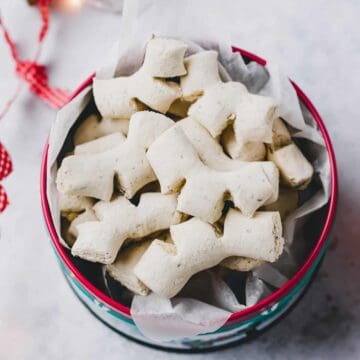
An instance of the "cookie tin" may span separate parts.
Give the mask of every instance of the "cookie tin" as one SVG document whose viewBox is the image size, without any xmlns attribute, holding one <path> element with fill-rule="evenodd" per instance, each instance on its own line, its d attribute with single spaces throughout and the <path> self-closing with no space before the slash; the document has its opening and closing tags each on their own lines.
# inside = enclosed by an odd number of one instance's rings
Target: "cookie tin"
<svg viewBox="0 0 360 360">
<path fill-rule="evenodd" d="M 58 235 L 56 231 L 50 214 L 46 192 L 47 182 L 47 161 L 48 143 L 45 147 L 41 169 L 41 198 L 44 217 L 53 249 L 59 264 L 69 284 L 83 304 L 100 320 L 119 333 L 144 344 L 169 350 L 182 351 L 196 351 L 211 350 L 226 346 L 246 340 L 267 328 L 289 310 L 302 295 L 314 277 L 328 246 L 328 234 L 334 219 L 337 194 L 337 175 L 334 151 L 325 125 L 315 107 L 301 89 L 292 81 L 293 86 L 300 100 L 307 108 L 315 120 L 324 139 L 329 158 L 331 178 L 331 193 L 329 202 L 324 209 L 324 222 L 318 238 L 306 261 L 294 276 L 282 287 L 260 302 L 239 312 L 233 313 L 226 324 L 214 332 L 166 342 L 156 342 L 147 338 L 139 331 L 131 317 L 130 308 L 114 300 L 87 280 L 75 265 L 73 259 L 60 243 Z M 266 64 L 265 60 L 244 50 L 234 47 L 232 51 L 241 53 L 246 60 L 258 62 L 262 67 Z M 77 90 L 73 95 L 73 99 L 87 86 L 91 84 L 93 76 L 90 76 Z"/>
</svg>

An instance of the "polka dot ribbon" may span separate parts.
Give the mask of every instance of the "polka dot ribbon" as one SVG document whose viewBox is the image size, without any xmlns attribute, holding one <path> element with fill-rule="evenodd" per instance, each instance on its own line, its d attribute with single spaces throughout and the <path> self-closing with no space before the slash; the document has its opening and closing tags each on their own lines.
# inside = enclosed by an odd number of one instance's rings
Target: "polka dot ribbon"
<svg viewBox="0 0 360 360">
<path fill-rule="evenodd" d="M 12 162 L 9 154 L 3 145 L 0 142 L 0 181 L 1 181 L 9 175 L 12 171 Z M 0 183 L 0 213 L 4 211 L 9 203 L 7 195 L 2 185 Z"/>
</svg>

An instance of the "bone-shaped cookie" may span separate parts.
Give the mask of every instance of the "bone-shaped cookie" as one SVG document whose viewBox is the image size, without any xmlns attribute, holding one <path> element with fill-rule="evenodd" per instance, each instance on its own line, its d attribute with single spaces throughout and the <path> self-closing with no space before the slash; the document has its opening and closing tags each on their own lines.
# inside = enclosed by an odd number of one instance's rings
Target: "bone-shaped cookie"
<svg viewBox="0 0 360 360">
<path fill-rule="evenodd" d="M 68 195 L 59 193 L 59 205 L 61 217 L 67 219 L 68 222 L 73 223 L 74 220 L 83 214 L 89 211 L 93 211 L 91 209 L 94 204 L 94 199 L 89 198 L 84 196 Z"/>
<path fill-rule="evenodd" d="M 244 143 L 242 141 L 238 141 L 236 138 L 233 127 L 229 127 L 223 132 L 221 141 L 226 151 L 233 159 L 237 159 L 245 161 L 256 161 L 263 160 L 266 156 L 267 152 L 266 147 L 262 142 L 256 141 Z M 276 118 L 273 123 L 272 132 L 272 141 L 271 145 L 272 150 L 277 149 L 286 145 L 290 144 L 292 142 L 290 133 L 288 131 L 285 125 L 280 118 Z"/>
<path fill-rule="evenodd" d="M 177 200 L 175 195 L 163 195 L 159 193 L 143 193 L 140 198 L 139 204 L 135 206 L 128 200 L 125 197 L 121 196 L 110 202 L 101 201 L 95 204 L 94 208 L 95 214 L 99 221 L 86 222 L 77 226 L 78 236 L 72 248 L 72 255 L 81 257 L 86 260 L 108 264 L 113 263 L 118 252 L 125 240 L 130 239 L 140 239 L 155 232 L 169 228 L 170 225 L 179 223 L 181 219 L 181 215 L 176 211 Z"/>
<path fill-rule="evenodd" d="M 134 275 L 134 269 L 137 264 L 153 240 L 158 239 L 173 244 L 169 230 L 166 233 L 157 235 L 163 237 L 153 237 L 155 238 L 147 237 L 142 241 L 133 242 L 119 252 L 114 263 L 106 265 L 106 269 L 110 276 L 127 288 L 137 294 L 144 295 L 148 295 L 149 289 Z M 264 263 L 263 261 L 242 257 L 233 256 L 223 260 L 219 265 L 229 269 L 245 272 L 250 271 Z"/>
<path fill-rule="evenodd" d="M 186 48 L 186 44 L 177 40 L 156 38 L 149 41 L 145 55 L 145 59 L 143 65 L 137 72 L 130 76 L 116 78 L 105 80 L 95 78 L 93 81 L 93 92 L 96 105 L 99 111 L 103 117 L 118 118 L 129 118 L 132 114 L 141 109 L 141 105 L 137 100 L 151 108 L 162 113 L 166 113 L 173 102 L 181 96 L 181 89 L 175 82 L 167 81 L 158 77 L 170 77 L 185 74 L 185 69 L 183 63 L 183 59 Z"/>
<path fill-rule="evenodd" d="M 245 257 L 237 256 L 232 256 L 223 260 L 219 265 L 228 269 L 234 270 L 236 271 L 247 272 L 253 270 L 258 267 L 262 265 L 265 261 Z"/>
<path fill-rule="evenodd" d="M 272 144 L 268 145 L 267 158 L 275 163 L 280 170 L 281 180 L 282 183 L 290 187 L 304 189 L 310 182 L 312 178 L 314 170 L 310 162 L 306 158 L 296 144 L 292 142 L 291 136 L 286 126 L 282 120 L 279 118 L 275 120 L 273 128 L 273 137 Z"/>
<path fill-rule="evenodd" d="M 223 209 L 225 197 L 231 197 L 236 207 L 240 209 L 244 215 L 251 216 L 256 210 L 270 199 L 276 200 L 278 191 L 278 182 L 273 181 L 277 176 L 277 170 L 273 162 L 261 163 L 252 162 L 245 165 L 237 171 L 218 171 L 204 165 L 191 143 L 180 128 L 173 127 L 164 132 L 150 147 L 147 153 L 147 157 L 159 181 L 162 193 L 177 193 L 185 181 L 185 183 L 180 192 L 177 209 L 189 215 L 196 216 L 205 221 L 213 223 L 219 219 Z"/>
<path fill-rule="evenodd" d="M 77 235 L 77 231 L 76 226 L 84 222 L 89 221 L 96 220 L 96 217 L 92 209 L 93 199 L 87 197 L 63 194 L 60 193 L 60 208 L 62 211 L 62 216 L 66 218 L 70 222 L 70 226 L 65 232 L 65 237 L 67 242 L 71 247 Z M 126 139 L 122 133 L 114 133 L 76 146 L 74 151 L 75 155 L 84 154 L 97 154 L 111 149 L 124 142 Z M 86 210 L 80 214 L 77 213 L 84 210 Z"/>
<path fill-rule="evenodd" d="M 173 82 L 153 78 L 141 69 L 137 72 L 129 77 L 121 77 L 105 80 L 95 78 L 93 81 L 93 92 L 97 108 L 103 117 L 120 118 L 130 118 L 132 114 L 139 110 L 138 106 L 135 100 L 136 98 L 151 108 L 162 113 L 166 113 L 173 101 L 181 96 L 181 92 L 177 84 Z"/>
<path fill-rule="evenodd" d="M 272 142 L 269 146 L 274 150 L 281 148 L 292 143 L 292 140 L 291 135 L 285 124 L 281 119 L 282 118 L 276 118 L 274 121 L 272 131 Z"/>
<path fill-rule="evenodd" d="M 188 110 L 192 102 L 202 95 L 205 88 L 218 82 L 222 82 L 219 75 L 217 56 L 217 52 L 212 50 L 208 51 L 202 51 L 185 58 L 184 63 L 187 71 L 186 75 L 180 77 L 180 85 L 182 92 L 182 97 L 174 101 L 171 105 L 168 111 L 170 113 L 183 118 L 187 116 Z"/>
<path fill-rule="evenodd" d="M 246 163 L 237 159 L 231 159 L 225 155 L 221 146 L 210 134 L 203 126 L 189 117 L 176 122 L 175 127 L 180 127 L 195 149 L 204 164 L 214 169 L 222 171 L 235 170 L 242 168 Z M 242 271 L 249 271 L 261 265 L 262 261 L 241 257 L 231 257 L 222 261 L 220 265 L 233 270 Z M 279 182 L 277 170 L 273 174 L 274 178 L 270 181 L 276 184 Z M 276 199 L 276 191 L 273 197 L 266 203 L 273 204 Z M 265 153 L 265 146 L 261 143 Z M 267 166 L 265 161 L 263 166 Z M 267 209 L 271 211 L 276 209 Z M 270 172 L 268 172 L 268 176 L 270 176 Z"/>
<path fill-rule="evenodd" d="M 183 41 L 174 39 L 155 37 L 148 42 L 145 54 L 144 62 L 142 67 L 146 72 L 148 74 L 153 77 L 164 78 L 168 78 L 180 76 L 186 74 L 186 70 L 184 64 L 184 55 L 188 45 Z"/>
<path fill-rule="evenodd" d="M 100 119 L 94 114 L 92 114 L 83 121 L 78 128 L 75 133 L 73 138 L 74 140 L 74 144 L 77 145 L 108 135 L 113 133 L 120 132 L 126 135 L 128 134 L 129 120 L 127 119 L 120 119 L 104 118 Z"/>
<path fill-rule="evenodd" d="M 210 134 L 200 123 L 189 117 L 187 117 L 175 123 L 174 127 L 182 130 L 204 164 L 214 169 L 222 171 L 235 170 L 242 168 L 245 164 L 243 161 L 233 160 L 228 157 L 224 152 L 222 147 L 217 140 L 213 138 Z"/>
<path fill-rule="evenodd" d="M 152 240 L 147 240 L 137 243 L 133 243 L 123 250 L 120 251 L 114 263 L 106 265 L 106 269 L 110 276 L 119 282 L 124 286 L 136 294 L 142 295 L 146 295 L 149 293 L 149 289 L 136 277 L 134 273 L 134 269 L 136 265 L 147 249 L 151 245 Z"/>
<path fill-rule="evenodd" d="M 72 220 L 68 229 L 69 234 L 75 238 L 79 235 L 78 234 L 77 226 L 83 223 L 98 220 L 93 209 L 89 208 L 90 209 L 87 209 Z"/>
<path fill-rule="evenodd" d="M 250 141 L 244 143 L 241 139 L 240 141 L 236 139 L 233 127 L 228 127 L 223 133 L 221 139 L 224 148 L 231 158 L 240 160 L 245 161 L 257 161 L 264 160 L 266 156 L 266 148 L 263 142 L 259 141 Z"/>
<path fill-rule="evenodd" d="M 180 84 L 182 91 L 182 97 L 187 100 L 192 101 L 203 95 L 205 89 L 213 85 L 219 84 L 223 83 L 219 75 L 219 67 L 217 57 L 217 51 L 203 51 L 185 58 L 185 66 L 187 70 L 187 74 L 180 79 Z M 263 160 L 266 155 L 266 150 L 264 144 L 260 141 L 245 142 L 241 139 L 236 139 L 232 126 L 230 127 L 224 132 L 222 142 L 227 152 L 232 158 L 247 161 L 254 161 Z M 244 90 L 241 86 L 240 84 L 240 89 Z"/>
<path fill-rule="evenodd" d="M 69 195 L 61 193 L 59 193 L 59 207 L 61 212 L 80 212 L 87 209 L 92 207 L 93 203 L 93 200 L 89 198 L 84 197 L 75 195 Z"/>
<path fill-rule="evenodd" d="M 295 143 L 293 143 L 272 152 L 269 148 L 268 151 L 268 159 L 274 162 L 279 169 L 281 176 L 281 181 L 286 185 L 294 188 L 305 189 L 311 181 L 314 171 L 312 166 Z"/>
<path fill-rule="evenodd" d="M 222 171 L 235 170 L 242 168 L 246 163 L 239 159 L 231 159 L 225 154 L 222 147 L 216 139 L 212 137 L 208 131 L 200 124 L 192 118 L 189 117 L 176 122 L 175 127 L 180 127 L 197 152 L 200 158 L 204 163 L 206 165 L 214 169 Z M 267 162 L 263 162 L 264 167 L 268 166 Z M 272 181 L 278 182 L 277 178 Z M 273 174 L 277 176 L 277 171 Z M 274 201 L 277 199 L 272 199 L 269 201 Z"/>
<path fill-rule="evenodd" d="M 171 236 L 169 230 L 167 230 L 161 233 L 157 233 L 147 237 L 144 240 L 133 242 L 124 249 L 121 249 L 118 254 L 115 261 L 111 264 L 106 265 L 106 269 L 110 276 L 119 282 L 124 286 L 136 294 L 143 295 L 147 295 L 150 290 L 134 275 L 134 268 L 154 239 L 162 239 L 160 240 L 171 242 Z"/>
<path fill-rule="evenodd" d="M 217 235 L 213 227 L 197 218 L 193 218 L 178 225 L 171 226 L 170 230 L 174 244 L 170 244 L 157 240 L 153 241 L 134 269 L 135 275 L 148 287 L 154 292 L 164 297 L 170 298 L 176 295 L 183 287 L 192 275 L 216 265 L 229 256 L 243 256 L 255 259 L 273 262 L 279 257 L 283 249 L 282 227 L 280 217 L 277 212 L 258 212 L 251 218 L 242 215 L 239 211 L 231 209 L 226 216 L 224 226 L 224 232 L 222 236 Z"/>
<path fill-rule="evenodd" d="M 77 155 L 92 154 L 96 154 L 104 152 L 110 150 L 126 141 L 126 137 L 120 132 L 117 132 L 112 134 L 97 138 L 97 139 L 77 145 L 74 150 L 74 154 Z"/>
<path fill-rule="evenodd" d="M 68 194 L 88 196 L 103 200 L 109 201 L 113 193 L 114 177 L 116 176 L 120 187 L 125 193 L 126 197 L 130 198 L 141 188 L 148 183 L 157 179 L 145 155 L 146 150 L 155 139 L 164 131 L 173 125 L 173 121 L 162 114 L 147 111 L 143 111 L 133 115 L 130 121 L 129 132 L 126 141 L 107 151 L 95 154 L 83 154 L 75 155 L 64 158 L 57 174 L 57 186 L 60 192 Z"/>
<path fill-rule="evenodd" d="M 97 220 L 96 216 L 92 208 L 90 208 L 81 213 L 62 213 L 61 226 L 61 233 L 62 237 L 65 241 L 70 249 L 74 243 L 77 236 L 78 236 L 77 227 L 80 224 L 85 222 Z"/>
<path fill-rule="evenodd" d="M 230 123 L 233 123 L 234 132 L 237 141 L 244 143 L 254 141 L 259 141 L 269 143 L 272 141 L 272 126 L 276 113 L 277 106 L 271 98 L 248 93 L 246 87 L 240 83 L 236 82 L 230 82 L 226 83 L 219 83 L 205 89 L 204 95 L 191 106 L 189 110 L 189 116 L 201 123 L 210 132 L 213 137 L 219 136 Z"/>
<path fill-rule="evenodd" d="M 217 58 L 218 54 L 216 51 L 211 50 L 209 51 L 202 51 L 185 58 L 184 62 L 187 73 L 186 75 L 180 78 L 180 86 L 182 90 L 182 94 L 183 98 L 189 101 L 193 101 L 203 94 L 205 88 L 215 84 L 222 82 L 219 75 L 219 67 Z"/>
<path fill-rule="evenodd" d="M 61 233 L 63 238 L 69 246 L 72 246 L 75 237 L 77 236 L 75 226 L 79 223 L 92 220 L 95 216 L 92 209 L 94 203 L 93 199 L 87 197 L 71 195 L 63 194 L 59 193 L 59 207 L 61 212 L 62 222 Z M 63 222 L 65 218 L 68 222 Z"/>
</svg>

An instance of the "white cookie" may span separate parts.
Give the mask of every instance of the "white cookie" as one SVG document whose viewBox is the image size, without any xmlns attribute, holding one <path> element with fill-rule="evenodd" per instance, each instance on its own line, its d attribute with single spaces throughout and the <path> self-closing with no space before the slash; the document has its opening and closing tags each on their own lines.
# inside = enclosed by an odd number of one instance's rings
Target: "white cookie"
<svg viewBox="0 0 360 360">
<path fill-rule="evenodd" d="M 128 133 L 129 121 L 128 119 L 120 119 L 104 118 L 100 120 L 97 116 L 93 114 L 86 118 L 80 125 L 76 131 L 73 138 L 74 140 L 74 144 L 78 145 L 113 133 L 120 132 L 125 135 Z"/>
<path fill-rule="evenodd" d="M 184 64 L 184 55 L 188 46 L 184 41 L 167 38 L 157 38 L 155 37 L 148 42 L 145 55 L 144 62 L 142 68 L 148 74 L 153 77 L 164 78 L 168 78 L 180 76 L 186 74 L 186 70 Z"/>
<path fill-rule="evenodd" d="M 277 113 L 277 106 L 271 98 L 248 93 L 246 87 L 240 83 L 236 82 L 229 82 L 227 83 L 219 83 L 205 89 L 204 95 L 191 106 L 189 110 L 189 116 L 202 124 L 210 133 L 214 137 L 221 135 L 225 128 L 231 123 L 233 123 L 234 132 L 237 141 L 244 143 L 256 141 L 259 142 L 271 143 L 272 139 L 272 126 Z"/>
<path fill-rule="evenodd" d="M 95 154 L 103 152 L 112 149 L 117 146 L 125 142 L 126 138 L 122 133 L 119 132 L 101 137 L 94 140 L 77 145 L 74 150 L 74 155 L 89 154 Z"/>
<path fill-rule="evenodd" d="M 311 164 L 305 157 L 299 148 L 293 143 L 283 147 L 274 151 L 272 151 L 269 147 L 268 152 L 268 159 L 274 162 L 279 169 L 281 177 L 282 183 L 291 187 L 298 188 L 302 189 L 307 187 L 312 178 L 314 170 Z"/>
<path fill-rule="evenodd" d="M 174 127 L 164 132 L 150 147 L 147 153 L 147 157 L 160 183 L 162 194 L 179 192 L 181 186 L 185 183 L 180 192 L 177 209 L 187 214 L 198 217 L 203 220 L 213 223 L 219 219 L 224 205 L 225 195 L 233 200 L 236 207 L 241 210 L 244 215 L 251 216 L 261 206 L 270 201 L 276 201 L 278 194 L 278 172 L 273 162 L 247 163 L 238 170 L 230 171 L 217 171 L 206 166 L 200 159 L 197 153 L 184 133 L 180 128 Z"/>
<path fill-rule="evenodd" d="M 180 77 L 180 86 L 182 90 L 182 94 L 183 98 L 189 101 L 193 101 L 203 94 L 205 88 L 220 82 L 219 67 L 217 58 L 218 54 L 216 51 L 211 50 L 207 51 L 202 51 L 185 58 L 185 66 L 187 71 L 187 75 Z"/>
<path fill-rule="evenodd" d="M 93 209 L 89 208 L 91 209 L 87 209 L 82 213 L 80 214 L 72 221 L 71 222 L 68 230 L 69 234 L 75 238 L 79 235 L 78 234 L 77 226 L 83 223 L 92 221 L 96 221 L 98 220 L 95 213 Z"/>
<path fill-rule="evenodd" d="M 59 207 L 61 212 L 80 212 L 87 209 L 92 207 L 94 202 L 92 199 L 85 197 L 77 195 L 70 195 L 62 193 L 59 193 Z"/>
<path fill-rule="evenodd" d="M 178 223 L 181 219 L 180 215 L 176 210 L 177 202 L 176 195 L 163 195 L 159 193 L 145 193 L 141 195 L 138 206 L 133 205 L 129 200 L 121 196 L 110 202 L 100 201 L 94 207 L 95 214 L 99 221 L 86 222 L 77 226 L 78 236 L 72 248 L 72 255 L 81 257 L 86 260 L 106 264 L 110 264 L 114 262 L 118 252 L 126 239 L 140 239 L 148 235 L 157 231 L 167 229 L 170 225 Z"/>
<path fill-rule="evenodd" d="M 127 139 L 123 142 L 107 151 L 99 153 L 83 154 L 75 155 L 64 158 L 57 174 L 57 186 L 59 191 L 63 193 L 74 195 L 88 196 L 103 200 L 109 201 L 113 193 L 114 187 L 114 177 L 116 176 L 120 187 L 125 193 L 126 197 L 131 198 L 141 187 L 157 179 L 146 157 L 146 150 L 157 137 L 164 131 L 173 125 L 173 121 L 162 114 L 146 111 L 142 111 L 133 115 L 130 121 L 129 131 Z M 80 145 L 90 147 L 89 143 L 86 145 Z M 102 140 L 95 140 L 97 143 Z"/>
<path fill-rule="evenodd" d="M 171 77 L 185 74 L 186 72 L 183 62 L 184 55 L 187 45 L 181 41 L 170 39 L 155 38 L 149 42 L 146 50 L 144 63 L 140 69 L 132 75 L 125 77 L 120 77 L 104 80 L 95 78 L 93 81 L 93 92 L 96 105 L 99 111 L 103 117 L 118 118 L 130 118 L 136 111 L 143 110 L 143 103 L 151 109 L 162 113 L 166 113 L 174 101 L 181 97 L 181 90 L 178 84 L 160 78 Z"/>
<path fill-rule="evenodd" d="M 135 267 L 134 273 L 145 285 L 160 296 L 170 298 L 176 295 L 193 275 L 203 270 L 213 267 L 229 256 L 240 256 L 265 261 L 275 262 L 283 251 L 282 227 L 279 212 L 256 212 L 252 218 L 245 217 L 238 211 L 231 209 L 225 219 L 223 236 L 219 237 L 212 226 L 195 217 L 178 225 L 171 226 L 170 230 L 174 244 L 170 244 L 157 240 L 152 243 Z"/>
<path fill-rule="evenodd" d="M 305 189 L 311 181 L 314 171 L 314 170 L 311 164 L 306 158 L 296 144 L 292 142 L 291 136 L 284 122 L 279 117 L 274 121 L 273 128 L 273 134 L 272 143 L 268 145 L 267 158 L 275 163 L 279 169 L 281 177 L 280 179 L 282 184 L 294 188 Z"/>
<path fill-rule="evenodd" d="M 266 156 L 266 148 L 263 142 L 259 141 L 255 141 L 249 142 L 244 143 L 236 140 L 235 134 L 232 127 L 228 127 L 223 133 L 222 138 L 222 142 L 227 153 L 234 159 L 245 161 L 257 161 L 264 160 Z"/>
<path fill-rule="evenodd" d="M 110 276 L 121 283 L 124 286 L 136 294 L 143 295 L 147 295 L 150 290 L 135 276 L 134 272 L 134 268 L 139 261 L 142 256 L 150 245 L 153 240 L 147 240 L 137 243 L 131 244 L 124 250 L 120 251 L 114 263 L 106 265 L 106 269 Z"/>
<path fill-rule="evenodd" d="M 274 121 L 272 130 L 273 134 L 272 138 L 272 142 L 271 146 L 273 150 L 275 150 L 284 146 L 288 145 L 292 143 L 292 139 L 290 133 L 287 128 L 285 124 L 280 118 L 276 118 Z"/>
<path fill-rule="evenodd" d="M 137 99 L 152 109 L 162 113 L 166 113 L 174 101 L 182 95 L 179 87 L 176 83 L 159 79 L 155 79 L 140 69 L 138 72 L 128 77 L 121 77 L 104 80 L 95 78 L 93 81 L 93 90 L 96 106 L 103 117 L 118 118 L 130 118 L 133 114 L 139 110 L 138 103 L 134 100 Z"/>
</svg>

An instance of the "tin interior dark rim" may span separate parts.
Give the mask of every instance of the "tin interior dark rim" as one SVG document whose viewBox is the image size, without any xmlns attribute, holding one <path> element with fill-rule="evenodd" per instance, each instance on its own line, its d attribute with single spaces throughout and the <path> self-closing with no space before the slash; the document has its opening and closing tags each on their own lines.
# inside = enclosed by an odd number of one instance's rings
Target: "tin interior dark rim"
<svg viewBox="0 0 360 360">
<path fill-rule="evenodd" d="M 303 102 L 313 116 L 321 132 L 324 139 L 329 158 L 331 175 L 331 191 L 328 211 L 322 232 L 314 248 L 306 261 L 296 274 L 284 285 L 269 296 L 258 303 L 243 310 L 232 314 L 227 323 L 232 323 L 246 319 L 270 307 L 287 294 L 298 284 L 312 266 L 319 255 L 329 232 L 334 218 L 336 205 L 338 180 L 337 176 L 336 161 L 332 144 L 329 136 L 321 117 L 312 103 L 300 88 L 292 81 L 291 82 L 298 96 Z M 75 266 L 61 244 L 52 219 L 50 214 L 46 191 L 47 179 L 47 158 L 49 145 L 47 143 L 44 150 L 41 168 L 40 183 L 41 200 L 44 218 L 50 235 L 57 252 L 65 264 L 78 281 L 96 298 L 127 317 L 131 317 L 130 308 L 114 300 L 98 289 L 85 278 Z M 236 47 L 232 47 L 234 52 L 238 52 L 249 59 L 258 62 L 261 66 L 266 66 L 266 61 L 258 56 Z M 76 97 L 81 91 L 92 83 L 94 73 L 74 92 L 72 98 Z"/>
</svg>

